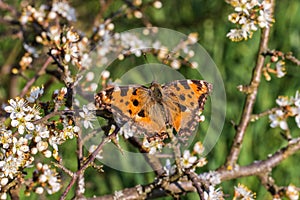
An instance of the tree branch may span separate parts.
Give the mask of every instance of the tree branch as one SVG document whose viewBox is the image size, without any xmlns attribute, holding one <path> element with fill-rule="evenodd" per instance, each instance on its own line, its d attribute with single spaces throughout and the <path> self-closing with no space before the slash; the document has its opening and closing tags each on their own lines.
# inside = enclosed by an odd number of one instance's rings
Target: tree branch
<svg viewBox="0 0 300 200">
<path fill-rule="evenodd" d="M 295 153 L 300 150 L 300 138 L 297 138 L 290 141 L 287 146 L 279 150 L 274 154 L 266 159 L 261 161 L 256 161 L 249 165 L 237 167 L 232 170 L 228 170 L 224 168 L 211 172 L 217 174 L 221 181 L 225 181 L 234 179 L 242 177 L 255 176 L 261 177 L 261 173 L 262 174 L 270 172 L 273 168 L 279 164 L 284 160 Z M 193 181 L 184 178 L 180 178 L 180 179 L 165 186 L 164 189 L 160 188 L 153 188 L 150 194 L 148 194 L 147 198 L 156 198 L 166 196 L 170 190 L 173 194 L 177 194 L 179 195 L 185 192 L 196 192 L 196 190 Z M 120 196 L 122 194 L 121 198 L 132 199 L 139 199 L 144 198 L 145 190 L 155 184 L 153 183 L 146 185 L 142 186 L 138 186 L 131 188 L 127 188 L 118 192 Z M 100 197 L 90 198 L 96 200 L 108 200 L 116 198 L 116 193 L 115 194 L 105 195 Z M 209 179 L 205 181 L 209 182 L 206 184 L 212 184 Z M 192 177 L 195 179 L 195 176 Z"/>
<path fill-rule="evenodd" d="M 97 155 L 106 143 L 108 143 L 114 136 L 115 138 L 115 134 L 117 134 L 119 130 L 119 128 L 116 128 L 114 132 L 108 136 L 104 138 L 94 151 L 86 160 L 82 165 L 79 170 L 78 170 L 74 173 L 73 174 L 72 178 L 70 182 L 64 192 L 60 198 L 60 200 L 65 200 L 68 193 L 71 189 L 72 187 L 75 183 L 78 178 L 86 169 L 95 159 Z"/>
<path fill-rule="evenodd" d="M 254 162 L 250 165 L 241 167 L 237 167 L 231 170 L 224 169 L 224 168 L 217 170 L 218 173 L 220 173 L 220 177 L 222 181 L 229 180 L 241 177 L 256 175 L 258 175 L 262 173 L 268 172 L 273 168 L 276 166 L 285 159 L 287 158 L 299 150 L 300 150 L 300 138 L 295 138 L 297 139 L 293 139 L 289 142 L 287 146 L 277 151 L 275 154 L 264 160 Z"/>
<path fill-rule="evenodd" d="M 266 50 L 267 50 L 270 31 L 270 28 L 266 28 L 264 29 L 263 29 L 261 37 L 259 50 L 255 68 L 254 68 L 251 81 L 250 84 L 251 91 L 247 94 L 246 100 L 241 118 L 239 123 L 237 127 L 235 137 L 229 154 L 227 158 L 225 166 L 229 169 L 231 169 L 236 163 L 241 149 L 241 145 L 246 131 L 246 129 L 251 119 L 251 116 L 256 98 L 258 90 L 258 87 L 260 83 L 262 71 L 264 65 L 265 57 L 261 54 Z"/>
</svg>

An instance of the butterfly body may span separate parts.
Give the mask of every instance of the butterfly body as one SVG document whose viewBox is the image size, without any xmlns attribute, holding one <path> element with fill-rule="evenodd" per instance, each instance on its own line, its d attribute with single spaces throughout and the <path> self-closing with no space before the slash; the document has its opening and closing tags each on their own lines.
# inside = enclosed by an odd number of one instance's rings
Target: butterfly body
<svg viewBox="0 0 300 200">
<path fill-rule="evenodd" d="M 144 133 L 149 136 L 158 135 L 165 133 L 168 127 L 173 127 L 178 133 L 189 132 L 193 131 L 197 125 L 207 97 L 212 89 L 212 85 L 206 81 L 198 80 L 177 80 L 164 85 L 161 85 L 155 82 L 151 83 L 150 87 L 140 86 L 142 85 L 116 86 L 110 87 L 98 93 L 95 97 L 95 105 L 100 109 L 106 110 L 112 113 L 119 127 L 126 126 L 132 131 L 140 133 Z"/>
</svg>

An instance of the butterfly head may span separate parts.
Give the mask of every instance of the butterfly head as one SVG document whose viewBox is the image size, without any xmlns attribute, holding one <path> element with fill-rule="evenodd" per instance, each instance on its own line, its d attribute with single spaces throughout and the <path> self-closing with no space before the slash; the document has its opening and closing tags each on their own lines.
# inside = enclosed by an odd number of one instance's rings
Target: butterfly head
<svg viewBox="0 0 300 200">
<path fill-rule="evenodd" d="M 161 102 L 162 100 L 162 89 L 160 84 L 154 81 L 151 83 L 150 90 L 152 94 L 151 96 L 156 100 L 154 101 Z"/>
</svg>

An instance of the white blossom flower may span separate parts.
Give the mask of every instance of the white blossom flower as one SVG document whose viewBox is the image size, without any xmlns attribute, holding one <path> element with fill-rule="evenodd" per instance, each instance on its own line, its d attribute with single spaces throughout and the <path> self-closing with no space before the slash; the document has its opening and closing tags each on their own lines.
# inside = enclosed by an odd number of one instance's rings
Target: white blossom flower
<svg viewBox="0 0 300 200">
<path fill-rule="evenodd" d="M 182 167 L 187 168 L 189 168 L 193 166 L 197 160 L 197 158 L 198 157 L 194 156 L 191 155 L 189 150 L 185 150 L 182 157 L 181 162 Z"/>
<path fill-rule="evenodd" d="M 21 134 L 24 134 L 25 130 L 30 132 L 34 130 L 35 128 L 34 124 L 31 121 L 37 118 L 39 118 L 39 114 L 36 113 L 38 112 L 35 107 L 33 108 L 27 105 L 26 101 L 22 98 L 16 98 L 15 100 L 10 98 L 9 103 L 10 105 L 4 108 L 6 112 L 10 113 L 11 122 L 11 126 L 14 127 L 18 128 L 18 132 Z"/>
<path fill-rule="evenodd" d="M 200 155 L 204 152 L 204 148 L 202 143 L 200 141 L 196 143 L 195 144 L 193 148 L 193 151 L 198 154 Z"/>
<path fill-rule="evenodd" d="M 44 191 L 43 187 L 38 187 L 35 189 L 35 193 L 40 194 L 42 194 Z"/>
<path fill-rule="evenodd" d="M 52 6 L 52 12 L 55 12 L 59 14 L 65 18 L 70 21 L 76 21 L 76 14 L 75 9 L 70 6 L 67 2 L 63 1 L 56 1 L 58 2 L 54 2 Z"/>
<path fill-rule="evenodd" d="M 295 121 L 299 129 L 300 127 L 300 107 L 292 107 L 292 113 L 295 117 Z"/>
<path fill-rule="evenodd" d="M 204 194 L 204 199 L 207 200 L 224 200 L 223 195 L 224 197 L 223 190 L 222 192 L 221 188 L 217 188 L 217 189 L 213 186 L 209 186 L 209 191 L 205 191 Z"/>
<path fill-rule="evenodd" d="M 217 185 L 221 183 L 221 179 L 220 174 L 214 171 L 210 171 L 210 172 L 200 174 L 199 177 L 202 179 L 206 180 L 212 184 L 213 186 Z"/>
<path fill-rule="evenodd" d="M 37 135 L 41 137 L 42 138 L 49 138 L 49 135 L 50 131 L 49 131 L 47 126 L 39 125 L 40 124 L 36 125 L 36 129 Z"/>
<path fill-rule="evenodd" d="M 281 107 L 287 106 L 292 104 L 292 100 L 291 102 L 288 97 L 284 96 L 279 96 L 276 100 L 277 105 Z"/>
<path fill-rule="evenodd" d="M 235 191 L 235 193 L 234 197 L 237 198 L 250 200 L 254 200 L 256 195 L 255 193 L 254 193 L 245 186 L 241 184 L 237 184 L 239 185 L 234 187 Z"/>
<path fill-rule="evenodd" d="M 258 19 L 257 17 L 259 27 L 264 28 L 269 27 L 271 22 L 273 21 L 272 17 L 273 16 L 261 10 L 260 12 L 259 10 L 259 14 Z"/>
<path fill-rule="evenodd" d="M 292 101 L 294 102 L 295 106 L 300 108 L 300 98 L 299 91 L 296 91 L 295 97 L 292 97 Z"/>
<path fill-rule="evenodd" d="M 89 128 L 93 129 L 93 125 L 92 122 L 96 120 L 95 114 L 90 110 L 88 108 L 86 105 L 83 105 L 83 112 L 79 112 L 80 117 L 84 120 L 83 121 L 84 128 L 88 129 Z"/>
<path fill-rule="evenodd" d="M 0 199 L 2 200 L 6 200 L 7 198 L 7 193 L 0 193 Z"/>
<path fill-rule="evenodd" d="M 151 140 L 150 142 L 146 139 L 148 138 L 144 138 L 143 143 L 143 145 L 144 147 L 149 149 L 149 154 L 155 154 L 157 151 L 158 150 L 160 151 L 162 149 L 163 145 L 162 146 L 162 141 L 161 141 L 158 139 Z"/>
<path fill-rule="evenodd" d="M 0 144 L 2 144 L 2 148 L 7 149 L 11 146 L 10 145 L 13 141 L 12 131 L 10 130 L 6 130 L 5 126 L 4 128 L 3 126 L 0 130 Z"/>
<path fill-rule="evenodd" d="M 0 168 L 3 173 L 5 177 L 10 177 L 8 178 L 13 179 L 16 174 L 18 173 L 18 169 L 20 165 L 18 159 L 12 155 L 8 156 L 5 160 L 1 161 L 0 162 Z"/>
<path fill-rule="evenodd" d="M 13 138 L 13 142 L 12 153 L 15 154 L 19 155 L 19 156 L 29 151 L 28 141 L 27 139 L 22 137 L 18 139 L 14 137 Z"/>
<path fill-rule="evenodd" d="M 281 78 L 285 76 L 286 72 L 285 66 L 285 62 L 281 60 L 277 62 L 276 65 L 276 73 L 278 78 Z"/>
<path fill-rule="evenodd" d="M 248 38 L 247 32 L 243 31 L 245 30 L 239 29 L 231 29 L 229 33 L 228 32 L 226 36 L 231 40 L 237 42 L 243 40 L 244 38 Z"/>
<path fill-rule="evenodd" d="M 58 191 L 61 187 L 60 180 L 58 176 L 58 174 L 55 169 L 51 169 L 47 164 L 44 164 L 38 163 L 37 169 L 39 174 L 38 179 L 38 183 L 40 183 L 42 188 L 46 190 L 48 194 L 52 194 Z M 40 192 L 42 192 L 41 188 L 40 190 L 39 188 Z"/>
<path fill-rule="evenodd" d="M 134 136 L 134 132 L 135 133 L 130 126 L 129 123 L 127 123 L 123 125 L 120 129 L 119 133 L 125 137 L 125 139 L 127 139 Z"/>
<path fill-rule="evenodd" d="M 43 86 L 41 87 L 33 87 L 30 92 L 29 96 L 26 97 L 26 100 L 31 103 L 35 102 L 44 92 L 44 90 Z"/>
<path fill-rule="evenodd" d="M 5 177 L 1 179 L 0 182 L 1 185 L 4 186 L 8 183 L 9 179 Z"/>
<path fill-rule="evenodd" d="M 10 118 L 14 120 L 14 119 L 23 117 L 25 114 L 25 112 L 29 111 L 29 109 L 24 99 L 22 98 L 17 98 L 14 100 L 15 99 L 11 99 L 8 101 L 10 105 L 5 107 L 4 110 L 9 113 L 10 113 Z"/>
<path fill-rule="evenodd" d="M 288 125 L 286 121 L 285 113 L 281 110 L 276 110 L 275 113 L 269 115 L 269 118 L 271 122 L 270 126 L 273 128 L 277 127 L 278 126 L 283 130 L 288 130 Z"/>
<path fill-rule="evenodd" d="M 270 26 L 274 21 L 272 11 L 272 4 L 268 1 L 264 0 L 266 1 L 262 1 L 261 6 L 259 7 L 263 8 L 259 11 L 259 15 L 257 19 L 258 21 L 258 25 L 262 28 L 270 27 Z"/>
<path fill-rule="evenodd" d="M 228 16 L 228 20 L 233 23 L 238 23 L 240 19 L 240 15 L 237 13 L 232 13 Z"/>
<path fill-rule="evenodd" d="M 299 193 L 297 189 L 294 185 L 290 184 L 287 188 L 286 192 L 285 192 L 287 197 L 291 200 L 298 200 L 299 198 Z"/>
<path fill-rule="evenodd" d="M 247 14 L 245 15 L 250 15 L 250 13 L 249 13 L 251 9 L 256 5 L 250 2 L 252 1 L 249 2 L 248 0 L 239 0 L 241 1 L 236 1 L 235 10 L 237 12 L 241 12 Z"/>
</svg>

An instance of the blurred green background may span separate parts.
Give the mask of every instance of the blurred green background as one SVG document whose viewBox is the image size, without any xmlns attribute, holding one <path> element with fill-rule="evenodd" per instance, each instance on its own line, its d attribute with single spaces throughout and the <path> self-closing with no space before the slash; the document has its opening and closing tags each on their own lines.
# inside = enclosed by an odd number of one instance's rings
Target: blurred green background
<svg viewBox="0 0 300 200">
<path fill-rule="evenodd" d="M 227 32 L 234 27 L 226 18 L 234 10 L 223 1 L 217 0 L 208 1 L 204 0 L 172 0 L 162 2 L 164 6 L 160 9 L 149 8 L 145 11 L 150 22 L 155 26 L 172 29 L 187 34 L 194 32 L 199 32 L 199 43 L 206 49 L 217 65 L 224 81 L 227 98 L 227 110 L 225 126 L 216 146 L 207 156 L 208 164 L 199 172 L 217 169 L 224 163 L 234 136 L 234 130 L 231 121 L 238 123 L 242 110 L 245 96 L 235 88 L 239 85 L 249 84 L 252 70 L 255 64 L 260 36 L 260 31 L 255 32 L 252 39 L 243 42 L 233 43 L 226 36 Z M 275 22 L 272 28 L 269 47 L 286 52 L 292 51 L 295 56 L 300 58 L 300 1 L 276 1 Z M 264 159 L 286 144 L 280 133 L 280 129 L 270 129 L 267 117 L 249 125 L 238 163 L 245 166 L 256 160 Z M 89 168 L 86 174 L 87 187 L 86 196 L 109 194 L 126 187 L 132 187 L 138 184 L 146 184 L 152 182 L 154 177 L 153 173 L 135 174 L 119 172 L 104 166 L 105 173 L 99 173 Z M 9 67 L 17 63 L 23 52 L 21 43 L 19 39 L 11 36 L 16 27 L 9 26 L 4 23 L 0 23 L 0 67 L 1 72 L 0 89 L 0 103 L 4 102 L 10 97 L 7 89 L 10 84 L 15 84 L 15 89 L 19 91 L 26 82 L 11 75 Z M 275 100 L 278 95 L 294 96 L 296 91 L 300 88 L 300 68 L 287 61 L 287 75 L 280 79 L 272 76 L 272 80 L 267 82 L 263 78 L 253 113 L 258 113 L 275 106 Z M 87 35 L 91 33 L 93 24 L 94 19 L 100 9 L 98 0 L 82 1 L 76 0 L 68 2 L 76 9 L 78 20 L 73 25 L 76 29 L 84 31 Z M 286 185 L 292 183 L 300 187 L 300 172 L 298 164 L 300 154 L 298 153 L 284 161 L 272 171 L 275 180 L 278 185 Z M 256 176 L 223 182 L 221 186 L 225 194 L 229 194 L 231 200 L 233 192 L 233 186 L 240 182 L 244 184 L 257 193 L 257 199 L 273 199 L 260 184 Z M 75 169 L 74 161 L 75 155 L 75 140 L 65 143 L 61 152 L 66 166 Z M 114 21 L 116 32 L 144 26 L 139 19 L 131 19 L 121 18 Z M 104 17 L 108 17 L 111 11 L 115 11 L 122 5 L 122 1 L 110 1 L 111 4 Z M 289 122 L 292 136 L 296 137 L 300 135 L 293 120 Z M 11 1 L 11 4 L 19 8 L 23 1 Z M 188 194 L 184 199 L 195 199 L 195 194 Z M 70 177 L 64 176 L 63 181 L 67 181 Z M 31 199 L 39 199 L 34 194 Z M 5 17 L 5 12 L 0 11 L 1 15 Z M 43 1 L 34 1 L 37 5 Z M 53 198 L 60 196 L 56 194 Z"/>
</svg>

